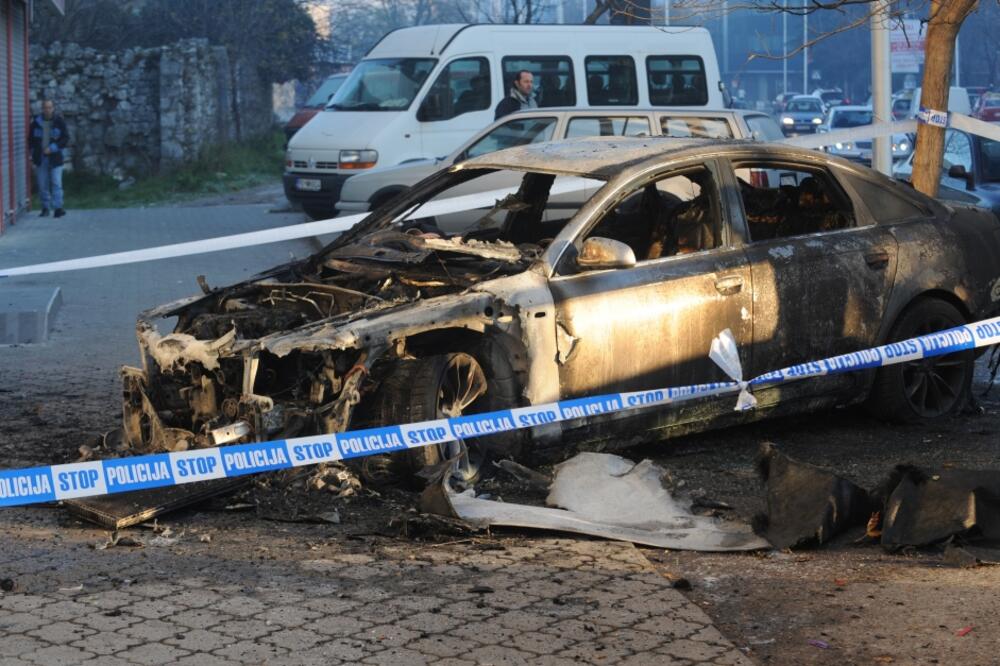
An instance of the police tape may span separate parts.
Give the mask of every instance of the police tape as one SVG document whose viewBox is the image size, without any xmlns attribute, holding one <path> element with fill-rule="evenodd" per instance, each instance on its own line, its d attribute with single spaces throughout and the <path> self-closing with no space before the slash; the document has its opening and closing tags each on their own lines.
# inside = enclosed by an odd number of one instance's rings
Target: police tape
<svg viewBox="0 0 1000 666">
<path fill-rule="evenodd" d="M 0 269 L 0 278 L 106 267 L 242 248 L 328 234 L 344 232 L 369 215 L 364 213 L 349 216 L 258 231 L 128 251 Z M 410 210 L 403 219 L 407 219 L 411 216 L 430 217 L 493 207 L 498 200 L 518 191 L 516 186 L 428 202 L 418 209 Z M 573 177 L 559 180 L 551 187 L 550 196 L 583 191 L 595 181 L 585 178 Z"/>
<path fill-rule="evenodd" d="M 600 395 L 526 407 L 414 423 L 319 435 L 114 459 L 0 471 L 0 508 L 158 488 L 223 478 L 229 478 L 393 452 L 626 411 L 661 406 L 693 399 L 740 392 L 737 409 L 751 409 L 755 403 L 748 390 L 764 385 L 894 365 L 1000 343 L 1000 317 L 994 318 L 860 351 L 787 367 L 744 381 L 733 336 L 727 329 L 713 340 L 710 356 L 734 381 Z"/>
<path fill-rule="evenodd" d="M 786 145 L 815 149 L 839 143 L 845 143 L 900 134 L 916 134 L 918 124 L 933 124 L 937 126 L 945 126 L 996 141 L 1000 142 L 1000 124 L 987 122 L 958 113 L 951 112 L 945 114 L 944 125 L 939 125 L 942 120 L 940 115 L 934 116 L 935 123 L 927 123 L 921 118 L 892 122 L 879 122 L 862 126 L 787 138 L 780 142 Z"/>
</svg>

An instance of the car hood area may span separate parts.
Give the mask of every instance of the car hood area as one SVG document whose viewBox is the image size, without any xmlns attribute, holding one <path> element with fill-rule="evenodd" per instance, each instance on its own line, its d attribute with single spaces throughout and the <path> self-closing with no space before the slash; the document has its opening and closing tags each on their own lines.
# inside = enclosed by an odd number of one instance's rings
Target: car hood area
<svg viewBox="0 0 1000 666">
<path fill-rule="evenodd" d="M 481 289 L 488 281 L 524 273 L 542 251 L 535 246 L 441 237 L 431 233 L 379 230 L 329 247 L 307 259 L 279 266 L 251 280 L 215 290 L 200 280 L 204 294 L 147 310 L 137 320 L 137 335 L 143 358 L 143 368 L 123 368 L 125 386 L 124 417 L 126 435 L 133 450 L 174 451 L 222 444 L 249 435 L 273 438 L 342 430 L 359 398 L 359 387 L 386 349 L 410 336 L 452 325 L 460 329 L 481 328 L 503 314 L 492 310 L 494 296 Z M 161 333 L 157 324 L 175 316 L 173 332 Z M 405 349 L 393 349 L 393 357 L 405 356 Z"/>
</svg>

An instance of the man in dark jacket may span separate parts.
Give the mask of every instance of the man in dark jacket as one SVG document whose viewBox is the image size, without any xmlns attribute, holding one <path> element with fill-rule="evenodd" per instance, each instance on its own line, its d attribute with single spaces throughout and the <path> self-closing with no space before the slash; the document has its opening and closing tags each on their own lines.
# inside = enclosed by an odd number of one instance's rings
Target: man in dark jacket
<svg viewBox="0 0 1000 666">
<path fill-rule="evenodd" d="M 526 70 L 520 70 L 516 74 L 508 94 L 497 105 L 495 111 L 495 120 L 520 110 L 537 108 L 537 104 L 532 95 L 533 87 L 533 74 Z"/>
<path fill-rule="evenodd" d="M 65 123 L 61 116 L 55 114 L 54 102 L 46 99 L 43 103 L 43 113 L 32 118 L 29 136 L 29 143 L 42 205 L 41 217 L 47 216 L 52 208 L 56 218 L 61 217 L 66 214 L 63 205 L 62 173 L 64 161 L 63 152 L 70 138 Z"/>
</svg>

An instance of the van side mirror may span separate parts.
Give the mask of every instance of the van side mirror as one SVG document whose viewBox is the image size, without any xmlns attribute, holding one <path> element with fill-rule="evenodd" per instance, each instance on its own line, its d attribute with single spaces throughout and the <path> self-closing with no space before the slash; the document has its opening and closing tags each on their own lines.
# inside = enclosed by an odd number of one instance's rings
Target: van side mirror
<svg viewBox="0 0 1000 666">
<path fill-rule="evenodd" d="M 595 270 L 625 268 L 630 268 L 636 265 L 636 258 L 632 248 L 622 242 L 611 239 L 599 237 L 592 237 L 585 240 L 576 260 L 577 266 L 584 270 Z"/>
<path fill-rule="evenodd" d="M 948 176 L 952 178 L 961 179 L 966 181 L 966 191 L 975 191 L 975 179 L 974 174 L 966 171 L 965 166 L 960 164 L 950 165 L 948 172 Z"/>
</svg>

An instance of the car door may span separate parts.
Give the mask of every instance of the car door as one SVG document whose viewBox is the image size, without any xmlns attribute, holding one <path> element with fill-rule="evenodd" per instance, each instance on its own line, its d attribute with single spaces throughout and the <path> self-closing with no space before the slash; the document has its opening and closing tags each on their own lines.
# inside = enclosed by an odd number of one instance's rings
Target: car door
<svg viewBox="0 0 1000 666">
<path fill-rule="evenodd" d="M 876 344 L 896 270 L 897 243 L 887 228 L 875 224 L 860 201 L 850 194 L 827 167 L 813 162 L 802 163 L 747 159 L 733 161 L 734 191 L 738 191 L 748 240 L 745 250 L 750 266 L 753 284 L 753 348 L 751 372 L 754 376 L 777 369 L 867 348 Z M 783 395 L 807 395 L 850 388 L 860 377 L 854 372 L 782 387 Z M 772 179 L 754 177 L 755 170 L 778 175 L 777 188 Z"/>
<path fill-rule="evenodd" d="M 595 224 L 579 236 L 559 264 L 551 283 L 557 319 L 558 361 L 561 396 L 574 397 L 612 391 L 635 391 L 727 380 L 708 356 L 712 339 L 728 327 L 742 349 L 748 347 L 751 339 L 751 274 L 743 249 L 733 246 L 719 192 L 716 162 L 710 161 L 686 165 L 648 179 L 617 197 L 614 205 L 595 218 Z M 707 242 L 686 254 L 654 253 L 657 219 L 669 224 L 685 212 L 705 209 L 713 234 Z M 598 236 L 627 243 L 639 259 L 633 267 L 610 270 L 581 271 L 575 268 L 575 253 L 586 238 Z M 658 218 L 649 206 L 638 206 L 638 212 L 625 209 L 638 196 L 664 202 Z M 655 196 L 647 194 L 650 184 L 658 191 Z"/>
</svg>

